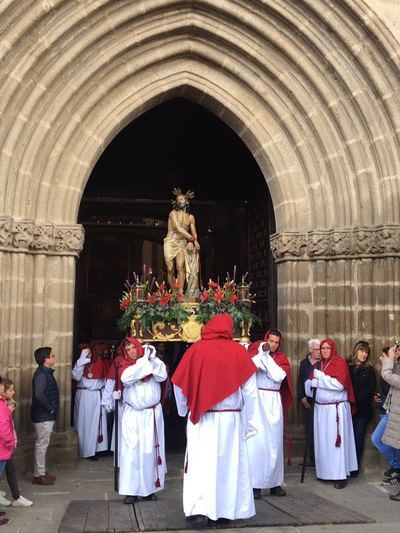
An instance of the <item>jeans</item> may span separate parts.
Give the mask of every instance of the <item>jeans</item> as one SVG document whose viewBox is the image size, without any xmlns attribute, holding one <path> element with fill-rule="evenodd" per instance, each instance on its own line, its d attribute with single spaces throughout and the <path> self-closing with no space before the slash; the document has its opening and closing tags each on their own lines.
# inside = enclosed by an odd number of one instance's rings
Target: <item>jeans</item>
<svg viewBox="0 0 400 533">
<path fill-rule="evenodd" d="M 3 460 L 0 460 L 0 477 L 5 467 L 7 461 Z"/>
<path fill-rule="evenodd" d="M 13 499 L 16 500 L 20 497 L 20 494 L 18 486 L 15 467 L 13 457 L 7 461 L 6 464 L 5 468 L 6 472 L 7 480 L 11 493 Z"/>
<path fill-rule="evenodd" d="M 400 450 L 392 447 L 382 442 L 382 438 L 388 421 L 389 416 L 386 412 L 386 414 L 381 415 L 381 419 L 374 431 L 371 437 L 372 443 L 385 458 L 392 468 L 399 469 L 400 471 Z"/>
<path fill-rule="evenodd" d="M 365 437 L 365 433 L 368 422 L 368 420 L 364 418 L 353 417 L 353 425 L 355 441 L 357 459 L 359 468 L 360 468 L 361 460 L 363 456 L 364 451 Z"/>
</svg>

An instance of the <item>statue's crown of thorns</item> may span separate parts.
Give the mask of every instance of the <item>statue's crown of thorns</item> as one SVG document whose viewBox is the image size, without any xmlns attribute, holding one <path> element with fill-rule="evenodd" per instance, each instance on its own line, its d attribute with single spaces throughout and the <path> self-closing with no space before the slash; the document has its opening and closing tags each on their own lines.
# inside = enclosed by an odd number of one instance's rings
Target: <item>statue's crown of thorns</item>
<svg viewBox="0 0 400 533">
<path fill-rule="evenodd" d="M 171 202 L 174 208 L 177 204 L 176 200 L 178 196 L 184 196 L 186 200 L 186 203 L 189 204 L 190 199 L 191 199 L 195 197 L 195 193 L 189 189 L 186 193 L 182 193 L 181 189 L 175 187 L 172 191 L 175 197 Z"/>
</svg>

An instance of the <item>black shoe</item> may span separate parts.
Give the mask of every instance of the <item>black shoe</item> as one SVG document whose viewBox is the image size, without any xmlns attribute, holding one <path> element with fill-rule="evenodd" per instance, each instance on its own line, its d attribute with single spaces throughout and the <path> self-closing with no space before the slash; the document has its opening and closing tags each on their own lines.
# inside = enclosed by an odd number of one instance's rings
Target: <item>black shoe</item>
<svg viewBox="0 0 400 533">
<path fill-rule="evenodd" d="M 11 522 L 11 521 L 8 517 L 2 516 L 0 519 L 0 527 L 6 526 L 10 524 Z"/>
<path fill-rule="evenodd" d="M 145 497 L 142 497 L 142 501 L 155 501 L 157 500 L 157 496 L 155 494 L 151 494 Z"/>
<path fill-rule="evenodd" d="M 335 490 L 336 489 L 341 489 L 345 488 L 347 484 L 347 480 L 339 480 L 334 483 Z"/>
<path fill-rule="evenodd" d="M 124 504 L 133 504 L 137 502 L 138 501 L 138 497 L 136 496 L 127 495 L 124 500 Z"/>
<path fill-rule="evenodd" d="M 359 474 L 359 470 L 355 470 L 350 472 L 350 477 L 353 478 L 357 478 Z"/>
<path fill-rule="evenodd" d="M 208 524 L 208 519 L 206 516 L 200 515 L 192 515 L 194 516 L 187 517 L 186 520 L 187 526 L 185 526 L 189 529 L 202 529 L 207 528 Z"/>
<path fill-rule="evenodd" d="M 253 495 L 255 500 L 257 500 L 261 499 L 261 489 L 253 488 Z"/>
<path fill-rule="evenodd" d="M 281 486 L 277 486 L 270 489 L 270 495 L 275 496 L 286 496 L 287 493 L 286 492 Z"/>
<path fill-rule="evenodd" d="M 400 474 L 400 470 L 391 467 L 390 469 L 385 472 L 384 472 L 383 476 L 386 478 L 390 478 L 395 477 L 399 474 Z"/>
</svg>

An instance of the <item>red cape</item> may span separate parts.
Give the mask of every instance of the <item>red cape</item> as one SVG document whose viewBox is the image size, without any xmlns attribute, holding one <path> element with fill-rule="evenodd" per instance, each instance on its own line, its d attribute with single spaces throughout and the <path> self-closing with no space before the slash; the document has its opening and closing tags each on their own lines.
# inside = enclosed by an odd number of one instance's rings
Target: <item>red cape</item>
<svg viewBox="0 0 400 533">
<path fill-rule="evenodd" d="M 337 379 L 344 387 L 347 393 L 349 402 L 352 404 L 352 411 L 355 412 L 355 408 L 356 402 L 352 383 L 348 365 L 344 359 L 337 354 L 337 348 L 335 342 L 330 339 L 326 339 L 321 342 L 321 346 L 325 343 L 330 345 L 332 349 L 329 359 L 321 359 L 320 370 L 329 376 Z M 314 377 L 312 372 L 311 379 Z"/>
<path fill-rule="evenodd" d="M 181 388 L 183 393 L 187 399 L 191 423 L 196 424 L 204 413 L 239 389 L 257 370 L 255 366 L 248 357 L 245 348 L 233 341 L 233 321 L 231 315 L 225 314 L 215 315 L 203 328 L 201 335 L 202 339 L 193 344 L 185 353 L 176 370 L 171 380 L 176 385 Z"/>
<path fill-rule="evenodd" d="M 276 364 L 280 366 L 286 373 L 286 378 L 282 381 L 280 389 L 281 398 L 282 406 L 285 411 L 292 405 L 293 401 L 292 385 L 292 381 L 291 366 L 289 361 L 286 355 L 282 352 L 275 352 L 274 354 L 270 353 Z M 263 341 L 257 341 L 252 343 L 248 349 L 248 353 L 250 357 L 254 357 L 258 353 L 258 349 L 260 345 L 267 341 L 265 337 L 264 339 Z M 267 331 L 266 337 L 267 337 L 268 333 Z"/>
</svg>

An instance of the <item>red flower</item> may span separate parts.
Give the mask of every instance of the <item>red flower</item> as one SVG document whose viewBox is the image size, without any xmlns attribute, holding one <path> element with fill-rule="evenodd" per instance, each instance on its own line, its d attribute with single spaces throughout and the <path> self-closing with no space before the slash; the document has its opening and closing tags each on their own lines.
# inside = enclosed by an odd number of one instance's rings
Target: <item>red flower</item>
<svg viewBox="0 0 400 533">
<path fill-rule="evenodd" d="M 224 291 L 219 289 L 215 291 L 214 295 L 215 301 L 219 304 L 221 303 L 225 295 Z"/>
<path fill-rule="evenodd" d="M 235 304 L 237 301 L 237 296 L 234 294 L 230 295 L 229 298 L 230 302 Z"/>
<path fill-rule="evenodd" d="M 209 293 L 205 291 L 201 294 L 201 302 L 203 303 L 208 300 L 209 296 Z"/>
<path fill-rule="evenodd" d="M 179 294 L 177 298 L 177 301 L 180 303 L 184 301 L 184 297 L 183 294 Z"/>
<path fill-rule="evenodd" d="M 160 303 L 164 305 L 168 304 L 170 302 L 172 295 L 168 293 L 166 293 L 162 295 L 160 299 Z"/>
<path fill-rule="evenodd" d="M 146 300 L 146 302 L 151 304 L 155 302 L 156 298 L 155 295 L 149 295 Z"/>
<path fill-rule="evenodd" d="M 224 286 L 225 286 L 226 289 L 232 289 L 233 287 L 233 281 L 227 281 Z"/>
<path fill-rule="evenodd" d="M 174 289 L 178 289 L 179 291 L 180 287 L 180 285 L 177 281 L 173 283 L 173 287 Z"/>
<path fill-rule="evenodd" d="M 159 286 L 159 290 L 161 291 L 165 291 L 166 287 L 166 286 L 165 282 L 162 282 Z"/>
<path fill-rule="evenodd" d="M 218 284 L 217 283 L 212 281 L 211 279 L 208 283 L 208 286 L 214 289 L 217 289 L 218 288 Z"/>
</svg>

